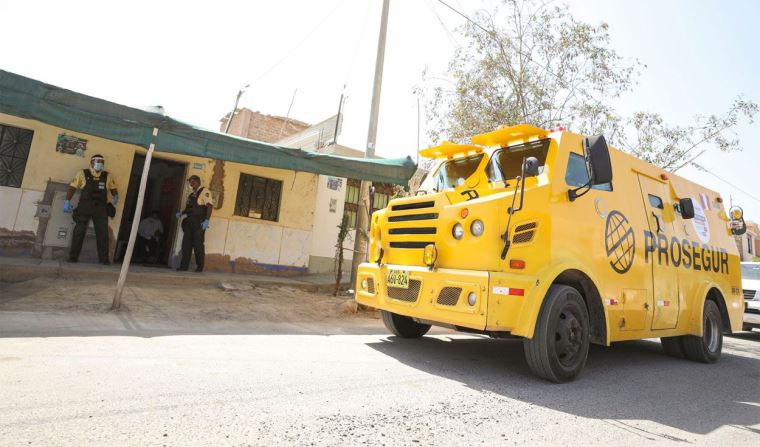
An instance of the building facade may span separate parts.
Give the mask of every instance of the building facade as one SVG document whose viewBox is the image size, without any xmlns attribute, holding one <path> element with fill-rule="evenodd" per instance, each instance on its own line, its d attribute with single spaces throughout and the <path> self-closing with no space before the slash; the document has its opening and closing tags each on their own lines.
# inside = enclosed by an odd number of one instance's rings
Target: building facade
<svg viewBox="0 0 760 447">
<path fill-rule="evenodd" d="M 204 186 L 211 189 L 217 202 L 206 235 L 206 268 L 211 271 L 246 272 L 271 271 L 282 273 L 303 273 L 308 269 L 319 176 L 310 173 L 248 165 L 169 153 L 155 153 L 152 166 L 175 169 L 171 177 L 162 177 L 160 172 L 155 174 L 153 190 L 146 193 L 146 202 L 151 209 L 159 210 L 168 238 L 168 264 L 174 265 L 178 256 L 182 234 L 172 214 L 182 208 L 189 189 L 186 178 L 194 174 L 200 177 Z M 16 165 L 13 176 L 0 179 L 0 202 L 6 211 L 0 217 L 0 255 L 25 256 L 60 259 L 66 256 L 74 224 L 70 214 L 63 214 L 62 207 L 68 184 L 79 170 L 87 168 L 91 154 L 100 153 L 106 158 L 106 169 L 115 180 L 121 197 L 115 217 L 109 220 L 111 258 L 117 261 L 125 245 L 123 226 L 133 224 L 123 213 L 133 201 L 145 152 L 143 148 L 53 126 L 37 121 L 0 113 L 0 125 L 4 135 L 2 163 Z M 56 151 L 61 137 L 82 144 L 81 154 Z M 95 259 L 94 236 L 90 227 L 83 252 L 83 260 Z M 20 143 L 12 143 L 19 134 L 25 140 Z"/>
<path fill-rule="evenodd" d="M 744 262 L 760 259 L 760 226 L 756 223 L 748 221 L 746 221 L 747 229 L 746 233 L 740 236 L 735 236 L 736 243 L 740 254 L 740 260 Z"/>
</svg>

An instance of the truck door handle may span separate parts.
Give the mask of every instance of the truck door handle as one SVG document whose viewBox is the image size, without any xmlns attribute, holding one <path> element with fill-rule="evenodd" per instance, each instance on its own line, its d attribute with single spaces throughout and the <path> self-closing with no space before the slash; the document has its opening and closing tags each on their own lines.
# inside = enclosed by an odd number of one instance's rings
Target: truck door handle
<svg viewBox="0 0 760 447">
<path fill-rule="evenodd" d="M 656 215 L 654 211 L 652 211 L 652 216 L 654 217 L 657 227 L 657 233 L 661 232 L 662 230 L 658 216 Z"/>
</svg>

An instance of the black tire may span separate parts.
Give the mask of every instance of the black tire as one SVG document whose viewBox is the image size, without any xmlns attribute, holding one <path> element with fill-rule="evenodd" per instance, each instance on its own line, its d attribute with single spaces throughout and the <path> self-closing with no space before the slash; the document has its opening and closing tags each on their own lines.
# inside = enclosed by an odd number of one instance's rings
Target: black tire
<svg viewBox="0 0 760 447">
<path fill-rule="evenodd" d="M 549 288 L 540 311 L 532 339 L 524 339 L 523 343 L 526 360 L 532 372 L 539 377 L 557 383 L 567 382 L 576 378 L 585 366 L 590 344 L 588 310 L 580 293 L 572 287 L 563 285 L 553 285 Z"/>
<path fill-rule="evenodd" d="M 389 331 L 395 335 L 404 338 L 419 338 L 425 335 L 430 330 L 431 325 L 417 323 L 412 318 L 396 314 L 383 310 L 381 310 L 382 319 L 384 324 Z"/>
<path fill-rule="evenodd" d="M 695 336 L 689 335 L 683 336 L 683 346 L 685 356 L 690 360 L 705 363 L 716 363 L 720 357 L 722 349 L 723 331 L 722 318 L 717 304 L 711 300 L 706 300 L 704 305 L 703 314 L 703 336 Z"/>
<path fill-rule="evenodd" d="M 678 358 L 684 358 L 683 340 L 681 336 L 675 336 L 673 337 L 660 337 L 661 344 L 665 353 L 670 356 Z"/>
</svg>

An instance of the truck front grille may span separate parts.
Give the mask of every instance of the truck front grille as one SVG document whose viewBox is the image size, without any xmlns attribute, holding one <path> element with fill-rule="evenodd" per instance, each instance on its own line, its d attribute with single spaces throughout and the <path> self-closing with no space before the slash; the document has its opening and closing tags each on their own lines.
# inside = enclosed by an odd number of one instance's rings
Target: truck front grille
<svg viewBox="0 0 760 447">
<path fill-rule="evenodd" d="M 409 287 L 406 289 L 394 287 L 388 287 L 388 296 L 393 299 L 408 302 L 416 302 L 418 298 L 419 292 L 422 283 L 418 280 L 410 279 L 409 282 Z"/>
<path fill-rule="evenodd" d="M 388 247 L 398 249 L 422 249 L 433 242 L 430 237 L 424 236 L 437 234 L 436 221 L 440 215 L 435 210 L 436 202 L 428 199 L 423 201 L 392 204 L 389 208 L 387 220 L 388 224 L 387 235 Z"/>
<path fill-rule="evenodd" d="M 445 287 L 440 292 L 436 302 L 441 305 L 450 306 L 455 306 L 457 303 L 461 294 L 462 289 L 458 287 Z"/>
<path fill-rule="evenodd" d="M 743 289 L 743 295 L 745 300 L 752 300 L 755 298 L 756 292 L 757 291 L 753 290 Z"/>
</svg>

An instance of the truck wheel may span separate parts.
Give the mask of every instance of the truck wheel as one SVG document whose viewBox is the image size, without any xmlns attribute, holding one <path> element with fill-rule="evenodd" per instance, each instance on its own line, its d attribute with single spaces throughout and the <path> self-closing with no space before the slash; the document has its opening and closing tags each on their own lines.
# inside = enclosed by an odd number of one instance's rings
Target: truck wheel
<svg viewBox="0 0 760 447">
<path fill-rule="evenodd" d="M 705 363 L 716 363 L 721 355 L 723 331 L 721 314 L 717 305 L 713 300 L 706 300 L 704 305 L 703 316 L 703 333 L 702 337 L 689 335 L 683 336 L 683 346 L 685 355 L 689 360 Z"/>
<path fill-rule="evenodd" d="M 544 379 L 558 383 L 567 382 L 578 376 L 585 365 L 589 349 L 589 320 L 588 313 L 584 300 L 578 291 L 570 286 L 560 285 L 552 285 L 548 291 L 541 308 L 532 339 L 524 339 L 523 343 L 525 355 L 528 365 L 534 374 Z"/>
<path fill-rule="evenodd" d="M 665 353 L 670 356 L 678 358 L 684 358 L 683 342 L 682 337 L 678 336 L 672 337 L 660 337 L 661 344 Z"/>
<path fill-rule="evenodd" d="M 419 338 L 426 334 L 430 330 L 431 325 L 422 324 L 415 322 L 412 318 L 396 314 L 383 310 L 381 310 L 382 319 L 384 324 L 389 331 L 395 335 L 404 338 Z"/>
</svg>

